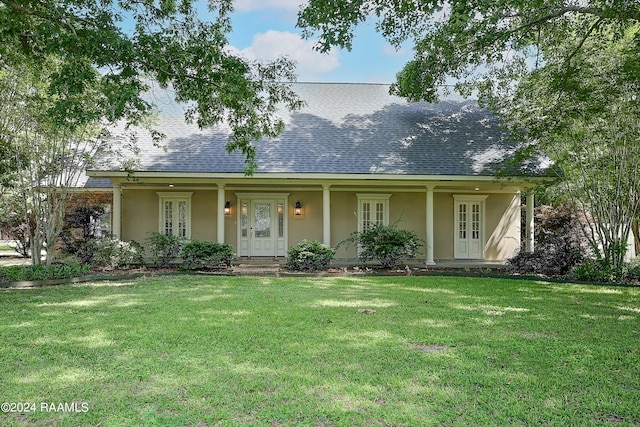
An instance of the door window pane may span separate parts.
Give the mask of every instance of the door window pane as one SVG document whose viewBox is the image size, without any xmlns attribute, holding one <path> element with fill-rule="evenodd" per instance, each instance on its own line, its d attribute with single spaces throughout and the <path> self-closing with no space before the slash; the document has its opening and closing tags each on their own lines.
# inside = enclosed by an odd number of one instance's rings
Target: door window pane
<svg viewBox="0 0 640 427">
<path fill-rule="evenodd" d="M 255 203 L 255 222 L 254 226 L 255 232 L 255 237 L 261 238 L 266 238 L 270 237 L 271 215 L 271 203 Z"/>
<path fill-rule="evenodd" d="M 478 204 L 473 204 L 472 207 L 472 239 L 476 239 L 476 240 L 480 238 L 480 205 Z"/>
<path fill-rule="evenodd" d="M 278 205 L 278 235 L 279 239 L 284 237 L 284 203 L 280 202 Z"/>
<path fill-rule="evenodd" d="M 466 239 L 467 233 L 467 205 L 465 204 L 460 204 L 459 207 L 459 238 L 462 239 Z"/>
<path fill-rule="evenodd" d="M 362 226 L 363 230 L 367 230 L 371 224 L 371 214 L 370 203 L 368 202 L 363 202 L 362 205 Z"/>
<path fill-rule="evenodd" d="M 173 235 L 173 201 L 165 201 L 164 206 L 164 233 L 167 235 Z"/>
<path fill-rule="evenodd" d="M 178 204 L 178 224 L 177 235 L 180 237 L 187 238 L 187 205 L 186 201 L 179 201 Z"/>
<path fill-rule="evenodd" d="M 248 207 L 246 202 L 242 202 L 241 207 L 241 236 L 245 239 L 248 235 Z"/>
</svg>

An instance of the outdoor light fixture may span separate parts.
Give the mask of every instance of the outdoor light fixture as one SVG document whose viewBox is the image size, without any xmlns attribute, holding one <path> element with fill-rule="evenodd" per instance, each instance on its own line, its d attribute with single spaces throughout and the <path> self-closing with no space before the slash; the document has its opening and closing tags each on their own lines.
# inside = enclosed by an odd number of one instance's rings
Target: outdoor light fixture
<svg viewBox="0 0 640 427">
<path fill-rule="evenodd" d="M 300 200 L 296 201 L 294 208 L 294 212 L 296 216 L 300 216 L 302 213 L 302 206 Z"/>
<path fill-rule="evenodd" d="M 228 199 L 225 203 L 224 208 L 224 215 L 230 215 L 230 209 L 231 207 L 230 202 Z"/>
</svg>

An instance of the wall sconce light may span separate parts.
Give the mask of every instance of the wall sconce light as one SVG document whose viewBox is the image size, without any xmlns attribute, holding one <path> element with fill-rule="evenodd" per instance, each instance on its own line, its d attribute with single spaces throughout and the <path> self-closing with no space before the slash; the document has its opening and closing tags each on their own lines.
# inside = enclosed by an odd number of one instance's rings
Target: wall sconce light
<svg viewBox="0 0 640 427">
<path fill-rule="evenodd" d="M 225 203 L 224 208 L 224 215 L 228 216 L 229 214 L 230 216 L 231 208 L 230 202 L 228 199 Z"/>
<path fill-rule="evenodd" d="M 294 212 L 296 216 L 300 216 L 302 213 L 302 206 L 300 200 L 296 201 L 294 208 Z"/>
</svg>

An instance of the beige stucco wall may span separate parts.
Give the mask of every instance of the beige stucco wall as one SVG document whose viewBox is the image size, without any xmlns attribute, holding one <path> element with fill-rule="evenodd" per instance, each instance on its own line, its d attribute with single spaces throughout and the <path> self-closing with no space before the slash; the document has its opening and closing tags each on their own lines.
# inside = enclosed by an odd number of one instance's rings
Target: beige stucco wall
<svg viewBox="0 0 640 427">
<path fill-rule="evenodd" d="M 289 194 L 288 219 L 288 245 L 292 246 L 304 239 L 322 241 L 322 214 L 323 210 L 322 203 L 322 192 L 316 191 L 294 191 Z M 296 201 L 300 201 L 302 206 L 302 215 L 298 216 L 294 216 L 294 206 Z"/>
<path fill-rule="evenodd" d="M 517 193 L 490 193 L 486 199 L 485 212 L 485 260 L 502 260 L 513 255 L 520 248 L 520 199 Z M 144 242 L 149 231 L 158 231 L 158 189 L 124 189 L 122 201 L 122 239 Z M 291 191 L 288 200 L 288 242 L 290 246 L 304 239 L 323 240 L 322 210 L 322 191 Z M 426 239 L 426 192 L 394 192 L 375 191 L 375 193 L 392 194 L 389 200 L 389 223 L 397 223 L 400 228 L 412 230 L 422 239 Z M 434 196 L 434 259 L 454 259 L 454 204 L 453 193 L 435 191 Z M 217 190 L 192 190 L 186 189 L 182 191 L 193 191 L 191 210 L 191 236 L 193 240 L 217 241 Z M 336 245 L 357 230 L 357 193 L 366 193 L 366 191 L 331 191 L 331 245 Z M 231 215 L 224 220 L 225 239 L 237 252 L 238 214 L 238 201 L 233 191 L 227 191 L 225 198 L 231 202 Z M 339 248 L 336 258 L 356 258 L 356 249 L 352 246 Z M 293 206 L 298 199 L 303 205 L 303 214 L 299 217 L 294 215 Z M 284 193 L 287 188 L 279 188 Z"/>
<path fill-rule="evenodd" d="M 517 253 L 520 248 L 521 238 L 521 215 L 520 194 L 492 194 L 487 198 L 486 207 L 486 230 L 485 259 L 490 260 L 503 260 L 513 256 Z"/>
<path fill-rule="evenodd" d="M 123 189 L 122 193 L 121 216 L 121 240 L 134 240 L 143 244 L 149 231 L 158 231 L 159 218 L 158 213 L 159 204 L 158 197 L 155 191 L 148 190 L 128 189 Z"/>
</svg>

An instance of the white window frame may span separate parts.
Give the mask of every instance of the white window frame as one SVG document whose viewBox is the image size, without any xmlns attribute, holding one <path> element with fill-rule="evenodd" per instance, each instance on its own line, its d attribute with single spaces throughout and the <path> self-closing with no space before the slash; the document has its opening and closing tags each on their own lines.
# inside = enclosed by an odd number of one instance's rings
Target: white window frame
<svg viewBox="0 0 640 427">
<path fill-rule="evenodd" d="M 185 234 L 184 238 L 191 240 L 191 201 L 193 192 L 157 192 L 159 200 L 159 209 L 158 216 L 159 220 L 158 225 L 159 232 L 163 234 L 165 233 L 165 211 L 164 206 L 165 202 L 170 201 L 177 207 L 179 202 L 186 202 L 186 221 Z M 178 210 L 176 209 L 173 213 L 172 223 L 174 224 L 173 228 L 173 235 L 177 235 L 177 228 L 175 225 L 177 221 Z"/>
<path fill-rule="evenodd" d="M 364 218 L 363 203 L 369 203 L 373 205 L 380 203 L 382 203 L 383 208 L 383 212 L 382 225 L 389 225 L 389 200 L 392 194 L 382 194 L 360 193 L 356 193 L 358 205 L 357 213 L 358 221 L 358 232 L 364 231 Z"/>
</svg>

